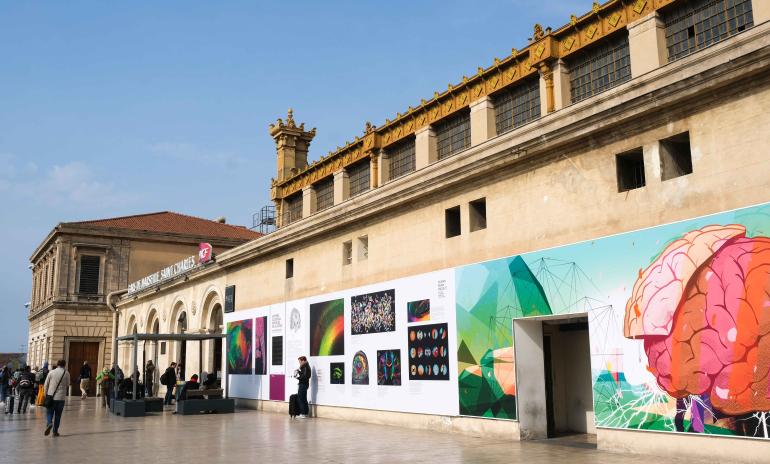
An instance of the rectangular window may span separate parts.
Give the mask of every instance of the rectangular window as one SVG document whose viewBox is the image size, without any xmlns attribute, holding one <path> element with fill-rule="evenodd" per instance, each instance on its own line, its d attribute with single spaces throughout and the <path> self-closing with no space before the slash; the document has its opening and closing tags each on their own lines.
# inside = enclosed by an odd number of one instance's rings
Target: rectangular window
<svg viewBox="0 0 770 464">
<path fill-rule="evenodd" d="M 687 132 L 660 141 L 660 148 L 661 178 L 663 181 L 693 173 L 689 133 Z"/>
<path fill-rule="evenodd" d="M 94 295 L 99 293 L 100 262 L 101 260 L 100 256 L 81 255 L 79 264 L 78 293 L 83 294 L 92 294 Z"/>
<path fill-rule="evenodd" d="M 509 89 L 502 91 L 494 96 L 494 105 L 496 121 L 496 129 L 498 135 L 523 125 L 536 119 L 541 116 L 540 90 L 540 82 L 538 78 L 531 78 L 513 86 Z"/>
<path fill-rule="evenodd" d="M 352 241 L 347 241 L 343 243 L 342 252 L 342 262 L 343 266 L 352 264 L 353 252 L 352 245 Z"/>
<path fill-rule="evenodd" d="M 333 176 L 318 182 L 314 185 L 316 196 L 316 211 L 322 211 L 334 205 L 334 183 Z"/>
<path fill-rule="evenodd" d="M 469 224 L 471 232 L 486 229 L 487 225 L 486 218 L 486 199 L 484 198 L 483 198 L 469 202 Z"/>
<path fill-rule="evenodd" d="M 752 0 L 692 0 L 688 2 L 679 2 L 675 7 L 662 11 L 665 27 L 666 41 L 669 62 L 688 55 L 741 32 L 753 26 Z"/>
<path fill-rule="evenodd" d="M 285 226 L 302 218 L 303 197 L 301 192 L 299 192 L 284 200 L 283 223 L 282 225 Z"/>
<path fill-rule="evenodd" d="M 442 159 L 466 149 L 470 147 L 470 111 L 462 111 L 458 114 L 450 117 L 436 124 L 435 128 L 438 154 L 438 159 Z"/>
<path fill-rule="evenodd" d="M 294 262 L 293 258 L 292 258 L 285 260 L 285 278 L 288 279 L 293 278 L 294 272 Z"/>
<path fill-rule="evenodd" d="M 569 60 L 570 70 L 571 102 L 575 103 L 614 87 L 631 79 L 628 39 L 628 32 L 620 34 L 582 52 L 578 52 L 575 56 Z"/>
<path fill-rule="evenodd" d="M 366 192 L 370 189 L 370 162 L 368 158 L 347 168 L 346 169 L 349 175 L 350 195 L 351 198 Z"/>
<path fill-rule="evenodd" d="M 456 206 L 445 210 L 445 224 L 446 238 L 449 238 L 461 235 L 461 227 L 460 206 Z"/>
<path fill-rule="evenodd" d="M 389 160 L 389 179 L 392 180 L 412 172 L 415 170 L 415 138 L 411 137 L 405 140 L 386 148 L 386 152 Z"/>
<path fill-rule="evenodd" d="M 363 236 L 358 238 L 357 249 L 357 257 L 358 261 L 368 260 L 368 236 Z"/>
<path fill-rule="evenodd" d="M 643 153 L 642 147 L 622 154 L 616 155 L 617 179 L 619 193 L 643 187 L 645 186 L 645 179 Z"/>
</svg>

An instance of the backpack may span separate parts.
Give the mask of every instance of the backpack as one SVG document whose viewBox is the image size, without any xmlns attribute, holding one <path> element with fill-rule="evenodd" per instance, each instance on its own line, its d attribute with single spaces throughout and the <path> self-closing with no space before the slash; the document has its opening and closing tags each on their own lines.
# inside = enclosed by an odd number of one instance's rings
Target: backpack
<svg viewBox="0 0 770 464">
<path fill-rule="evenodd" d="M 18 388 L 23 389 L 28 389 L 33 387 L 32 382 L 27 376 L 23 376 L 20 380 L 18 384 Z"/>
<path fill-rule="evenodd" d="M 161 384 L 163 385 L 167 385 L 168 381 L 168 377 L 166 372 L 163 372 L 165 373 L 161 375 L 160 380 Z"/>
</svg>

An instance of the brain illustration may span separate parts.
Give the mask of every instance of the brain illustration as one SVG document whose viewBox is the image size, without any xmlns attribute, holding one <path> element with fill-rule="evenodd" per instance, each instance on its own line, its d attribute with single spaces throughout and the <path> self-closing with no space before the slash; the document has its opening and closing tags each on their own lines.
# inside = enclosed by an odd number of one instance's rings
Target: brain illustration
<svg viewBox="0 0 770 464">
<path fill-rule="evenodd" d="M 708 395 L 714 407 L 726 414 L 734 415 L 770 410 L 770 336 L 770 239 L 763 237 L 746 238 L 744 229 L 739 226 L 712 227 L 689 233 L 666 249 L 639 277 L 627 305 L 624 330 L 627 337 L 643 339 L 650 370 L 656 377 L 658 384 L 672 396 L 680 398 L 690 395 Z"/>
</svg>

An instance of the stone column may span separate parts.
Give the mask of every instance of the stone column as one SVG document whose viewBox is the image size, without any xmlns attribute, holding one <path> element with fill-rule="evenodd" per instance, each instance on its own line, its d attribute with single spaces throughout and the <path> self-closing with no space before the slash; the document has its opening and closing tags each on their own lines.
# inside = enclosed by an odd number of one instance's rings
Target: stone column
<svg viewBox="0 0 770 464">
<path fill-rule="evenodd" d="M 665 24 L 657 11 L 628 25 L 629 39 L 629 51 L 631 71 L 631 77 L 635 78 L 654 70 L 667 63 L 668 56 L 666 47 Z"/>
<path fill-rule="evenodd" d="M 427 126 L 419 129 L 415 132 L 415 170 L 421 169 L 438 160 L 437 141 L 435 132 L 431 126 Z"/>
<path fill-rule="evenodd" d="M 542 117 L 555 110 L 554 84 L 553 71 L 547 64 L 542 64 L 539 69 L 540 96 L 541 112 Z"/>
<path fill-rule="evenodd" d="M 470 130 L 471 146 L 475 146 L 497 135 L 496 134 L 495 116 L 494 105 L 491 97 L 486 96 L 470 104 Z"/>
<path fill-rule="evenodd" d="M 566 65 L 562 60 L 558 60 L 552 67 L 553 77 L 554 99 L 554 110 L 559 110 L 568 106 L 571 104 L 570 81 L 570 76 Z"/>
<path fill-rule="evenodd" d="M 350 188 L 348 172 L 342 169 L 333 173 L 334 185 L 334 205 L 340 204 L 349 198 Z"/>
<path fill-rule="evenodd" d="M 369 157 L 370 161 L 370 189 L 375 189 L 379 187 L 379 157 L 378 153 L 371 152 Z"/>
<path fill-rule="evenodd" d="M 316 212 L 316 192 L 312 185 L 309 185 L 302 188 L 302 217 L 305 218 L 311 215 Z"/>
<path fill-rule="evenodd" d="M 758 25 L 768 21 L 770 21 L 770 3 L 766 0 L 752 0 L 752 7 L 753 21 L 755 25 Z"/>
<path fill-rule="evenodd" d="M 385 149 L 379 149 L 378 164 L 379 164 L 378 171 L 378 185 L 383 186 L 390 178 L 390 159 L 388 154 Z"/>
</svg>

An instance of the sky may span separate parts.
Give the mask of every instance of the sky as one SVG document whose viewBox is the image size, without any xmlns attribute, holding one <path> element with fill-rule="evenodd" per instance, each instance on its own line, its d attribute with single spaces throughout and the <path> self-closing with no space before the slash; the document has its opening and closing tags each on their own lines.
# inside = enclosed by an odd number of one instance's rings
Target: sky
<svg viewBox="0 0 770 464">
<path fill-rule="evenodd" d="M 57 223 L 167 210 L 208 218 L 226 216 L 228 223 L 252 226 L 252 215 L 268 204 L 270 179 L 275 176 L 275 148 L 267 127 L 293 107 L 296 121 L 318 129 L 308 157 L 314 160 L 362 134 L 367 120 L 377 125 L 453 84 L 511 52 L 511 47 L 524 48 L 536 22 L 556 28 L 591 9 L 590 0 L 425 1 L 227 2 L 178 1 L 146 2 L 49 1 L 15 2 L 0 0 L 0 242 L 4 251 L 0 266 L 0 352 L 19 351 L 27 343 L 27 309 L 31 291 L 30 255 Z"/>
</svg>

